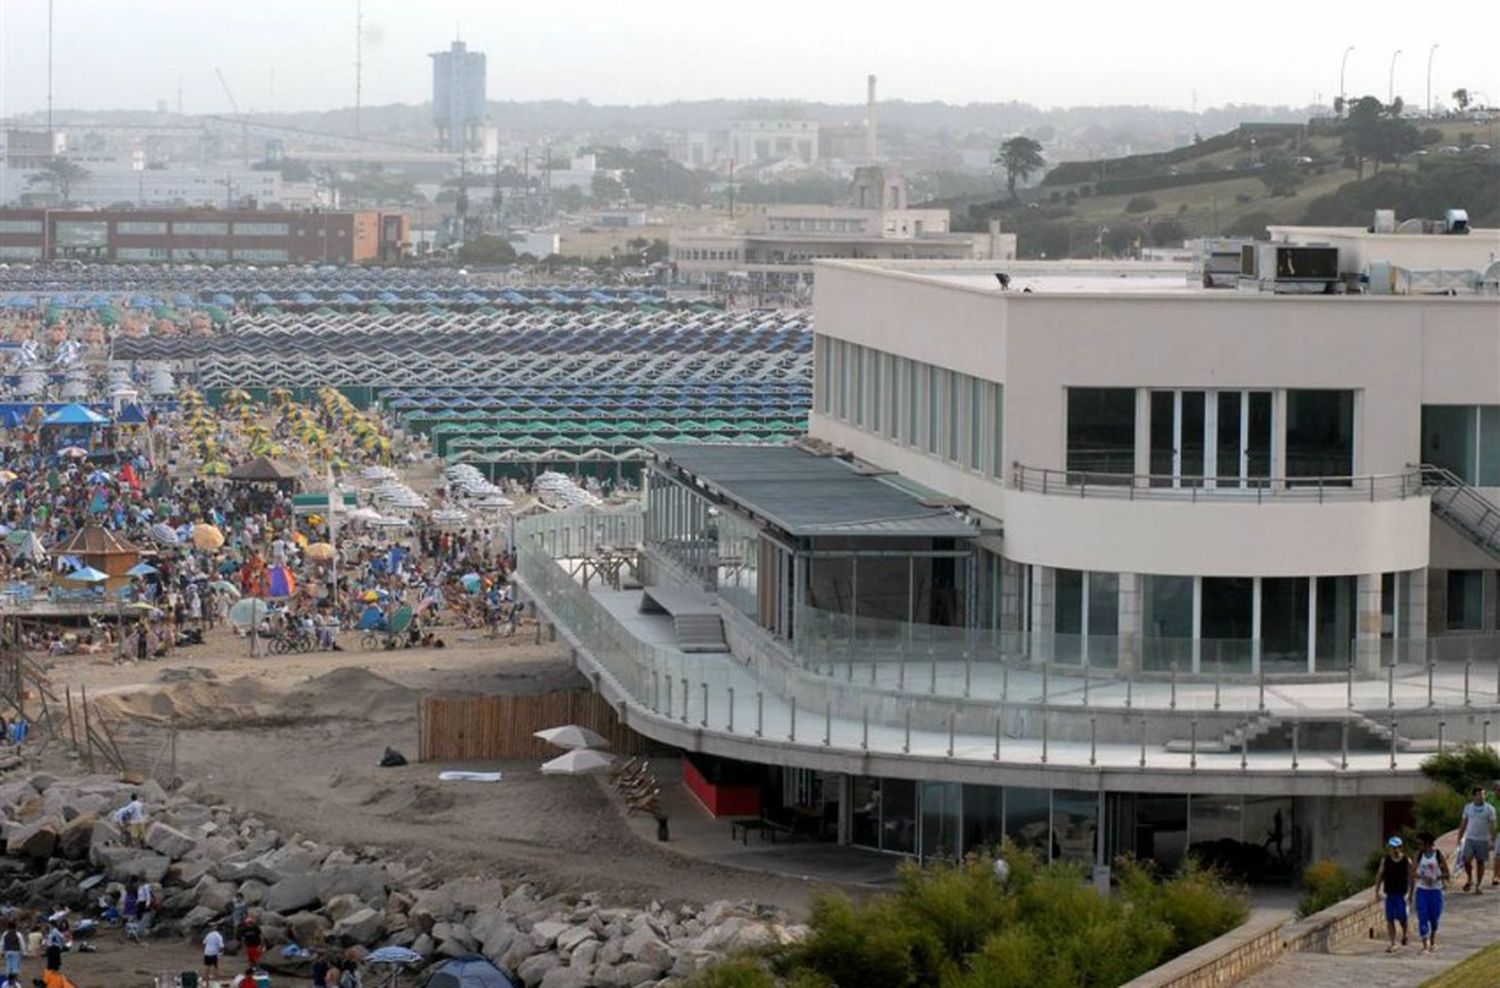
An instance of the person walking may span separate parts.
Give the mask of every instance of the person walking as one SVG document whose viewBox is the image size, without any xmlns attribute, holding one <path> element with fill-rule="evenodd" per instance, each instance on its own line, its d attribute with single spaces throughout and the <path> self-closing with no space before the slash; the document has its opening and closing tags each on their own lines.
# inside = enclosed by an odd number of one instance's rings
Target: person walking
<svg viewBox="0 0 1500 988">
<path fill-rule="evenodd" d="M 132 842 L 137 846 L 143 846 L 146 829 L 146 814 L 144 804 L 139 793 L 132 793 L 131 799 L 114 813 L 114 822 L 126 828 Z"/>
<path fill-rule="evenodd" d="M 5 975 L 6 981 L 16 981 L 20 976 L 24 943 L 13 918 L 6 922 L 3 934 L 0 934 L 0 953 L 3 953 Z"/>
<path fill-rule="evenodd" d="M 213 924 L 203 939 L 203 981 L 205 988 L 218 978 L 219 972 L 219 961 L 225 946 L 225 942 L 217 924 Z"/>
<path fill-rule="evenodd" d="M 1412 893 L 1414 879 L 1410 862 L 1404 852 L 1402 838 L 1391 836 L 1387 842 L 1387 853 L 1381 860 L 1375 878 L 1377 902 L 1384 895 L 1385 911 L 1388 939 L 1387 953 L 1392 953 L 1397 949 L 1396 938 L 1396 928 L 1399 923 L 1401 930 L 1401 945 L 1406 946 L 1409 937 L 1408 900 Z"/>
<path fill-rule="evenodd" d="M 1484 873 L 1490 850 L 1495 837 L 1497 815 L 1495 809 L 1485 802 L 1483 787 L 1474 787 L 1471 801 L 1465 804 L 1457 836 L 1460 848 L 1460 859 L 1465 871 L 1466 881 L 1463 891 L 1479 894 L 1483 891 Z"/>
<path fill-rule="evenodd" d="M 1423 953 L 1429 955 L 1435 952 L 1438 928 L 1444 905 L 1444 887 L 1451 876 L 1447 860 L 1440 850 L 1436 848 L 1433 835 L 1428 831 L 1417 834 L 1418 852 L 1414 867 L 1414 903 Z"/>
</svg>

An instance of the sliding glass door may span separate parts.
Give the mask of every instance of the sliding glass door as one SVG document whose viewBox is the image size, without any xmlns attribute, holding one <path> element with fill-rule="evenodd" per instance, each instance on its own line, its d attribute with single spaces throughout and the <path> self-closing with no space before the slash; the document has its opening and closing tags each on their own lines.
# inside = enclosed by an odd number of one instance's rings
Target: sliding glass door
<svg viewBox="0 0 1500 988">
<path fill-rule="evenodd" d="M 1150 392 L 1149 460 L 1153 486 L 1239 488 L 1256 486 L 1255 478 L 1265 478 L 1270 472 L 1272 440 L 1272 396 L 1270 391 L 1230 390 L 1154 390 Z"/>
</svg>

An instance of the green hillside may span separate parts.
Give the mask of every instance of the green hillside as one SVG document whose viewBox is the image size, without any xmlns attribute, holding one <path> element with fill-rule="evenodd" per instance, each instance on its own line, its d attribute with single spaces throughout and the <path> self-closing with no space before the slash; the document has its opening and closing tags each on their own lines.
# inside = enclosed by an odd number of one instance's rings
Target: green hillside
<svg viewBox="0 0 1500 988">
<path fill-rule="evenodd" d="M 1440 216 L 1443 208 L 1466 207 L 1475 226 L 1500 226 L 1500 158 L 1492 141 L 1497 127 L 1493 121 L 1392 122 L 1404 141 L 1400 153 L 1382 152 L 1384 163 L 1369 154 L 1361 177 L 1345 121 L 1321 120 L 1305 125 L 1251 125 L 1164 153 L 1057 165 L 1016 204 L 999 194 L 989 202 L 952 202 L 955 229 L 983 229 L 988 220 L 998 217 L 1004 229 L 1017 232 L 1022 257 L 1130 256 L 1138 245 L 1172 246 L 1189 237 L 1215 234 L 1265 236 L 1265 225 L 1285 223 L 1367 225 L 1375 208 L 1395 208 L 1399 217 Z"/>
</svg>

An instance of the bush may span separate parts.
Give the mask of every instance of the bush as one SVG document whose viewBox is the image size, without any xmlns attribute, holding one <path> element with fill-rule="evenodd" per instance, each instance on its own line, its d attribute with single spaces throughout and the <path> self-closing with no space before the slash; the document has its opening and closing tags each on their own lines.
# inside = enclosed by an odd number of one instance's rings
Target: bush
<svg viewBox="0 0 1500 988">
<path fill-rule="evenodd" d="M 1231 929 L 1246 916 L 1243 896 L 1210 872 L 1191 868 L 1164 882 L 1148 868 L 1126 860 L 1119 863 L 1120 894 L 1098 895 L 1081 866 L 1059 863 L 1045 866 L 1008 843 L 1002 850 L 1011 871 L 1004 887 L 995 881 L 992 860 L 980 858 L 922 869 L 911 863 L 902 868 L 897 891 L 856 903 L 837 893 L 818 898 L 813 905 L 808 936 L 801 944 L 728 961 L 693 980 L 693 988 L 864 988 L 871 985 L 924 988 L 1114 988 L 1175 955 Z"/>
<path fill-rule="evenodd" d="M 1436 835 L 1445 833 L 1459 825 L 1466 797 L 1461 792 L 1444 783 L 1440 783 L 1417 795 L 1414 801 L 1413 814 L 1416 832 L 1426 831 Z"/>
<path fill-rule="evenodd" d="M 1489 788 L 1500 776 L 1500 755 L 1492 749 L 1469 744 L 1435 754 L 1424 760 L 1421 767 L 1424 774 L 1437 783 L 1444 784 L 1467 797 L 1475 787 Z M 1440 833 L 1449 828 L 1444 827 L 1433 832 Z M 1450 826 L 1457 826 L 1456 819 Z"/>
<path fill-rule="evenodd" d="M 1324 859 L 1313 863 L 1304 870 L 1302 879 L 1303 894 L 1298 904 L 1298 916 L 1305 917 L 1314 914 L 1343 900 L 1359 891 L 1359 886 L 1343 866 L 1333 861 Z"/>
<path fill-rule="evenodd" d="M 1150 212 L 1160 207 L 1158 201 L 1149 195 L 1144 194 L 1131 197 L 1125 207 L 1125 213 L 1135 213 Z"/>
</svg>

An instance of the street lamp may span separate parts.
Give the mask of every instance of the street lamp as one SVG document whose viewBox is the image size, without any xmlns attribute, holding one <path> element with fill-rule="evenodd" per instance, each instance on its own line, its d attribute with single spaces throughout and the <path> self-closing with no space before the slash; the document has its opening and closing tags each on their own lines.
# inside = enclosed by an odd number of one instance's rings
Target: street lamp
<svg viewBox="0 0 1500 988">
<path fill-rule="evenodd" d="M 1346 106 L 1345 75 L 1345 71 L 1349 55 L 1355 50 L 1355 46 L 1350 46 L 1346 47 L 1341 60 L 1339 94 L 1340 107 Z"/>
<path fill-rule="evenodd" d="M 1426 86 L 1427 90 L 1426 95 L 1426 114 L 1429 119 L 1432 115 L 1432 72 L 1433 58 L 1440 45 L 1435 43 L 1430 46 L 1427 68 Z"/>
<path fill-rule="evenodd" d="M 1394 101 L 1394 75 L 1395 65 L 1398 57 L 1403 53 L 1401 49 L 1397 49 L 1393 53 L 1391 60 L 1388 78 L 1388 98 L 1387 105 L 1393 105 Z"/>
</svg>

